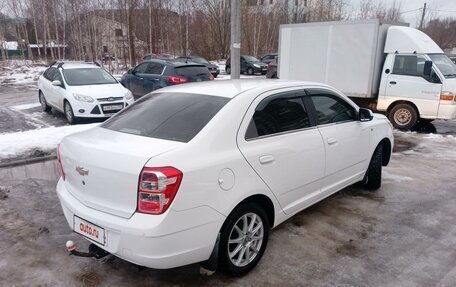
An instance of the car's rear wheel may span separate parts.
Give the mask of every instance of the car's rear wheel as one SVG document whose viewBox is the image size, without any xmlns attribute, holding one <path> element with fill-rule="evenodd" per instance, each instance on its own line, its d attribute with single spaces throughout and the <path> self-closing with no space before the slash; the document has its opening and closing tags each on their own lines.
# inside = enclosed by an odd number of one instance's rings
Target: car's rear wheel
<svg viewBox="0 0 456 287">
<path fill-rule="evenodd" d="M 70 103 L 67 101 L 65 101 L 64 106 L 64 111 L 67 122 L 71 125 L 75 124 L 77 123 L 77 119 L 74 115 L 73 110 Z"/>
<path fill-rule="evenodd" d="M 259 261 L 263 255 L 268 242 L 269 230 L 269 225 L 268 218 L 264 210 L 260 205 L 253 203 L 248 203 L 242 205 L 235 209 L 227 219 L 222 229 L 221 233 L 219 251 L 220 266 L 222 271 L 230 275 L 237 276 L 243 275 L 253 269 Z"/>
<path fill-rule="evenodd" d="M 40 90 L 39 95 L 39 99 L 41 106 L 43 112 L 47 112 L 47 113 L 51 112 L 51 107 L 48 105 L 44 95 Z"/>
<path fill-rule="evenodd" d="M 247 74 L 249 75 L 253 75 L 254 73 L 253 69 L 252 68 L 248 68 L 247 70 Z"/>
<path fill-rule="evenodd" d="M 381 186 L 382 174 L 382 166 L 383 150 L 382 145 L 379 145 L 374 152 L 373 156 L 372 157 L 367 171 L 365 177 L 363 181 L 364 185 L 367 189 L 374 190 L 379 189 Z"/>
<path fill-rule="evenodd" d="M 402 130 L 409 130 L 414 127 L 418 119 L 418 114 L 415 108 L 408 104 L 404 103 L 402 104 L 398 104 L 394 106 L 391 110 L 389 114 L 389 119 L 395 128 Z"/>
<path fill-rule="evenodd" d="M 225 73 L 229 75 L 231 71 L 230 67 L 226 67 L 225 72 L 227 72 Z"/>
</svg>

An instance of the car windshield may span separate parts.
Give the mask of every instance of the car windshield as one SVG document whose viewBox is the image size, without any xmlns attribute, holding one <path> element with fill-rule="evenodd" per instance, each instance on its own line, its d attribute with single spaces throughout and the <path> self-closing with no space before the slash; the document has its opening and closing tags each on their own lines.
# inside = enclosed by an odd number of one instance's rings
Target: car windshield
<svg viewBox="0 0 456 287">
<path fill-rule="evenodd" d="M 112 84 L 117 83 L 116 79 L 108 73 L 108 72 L 101 68 L 78 68 L 76 69 L 64 69 L 63 74 L 65 78 L 67 84 L 71 86 L 91 85 Z"/>
<path fill-rule="evenodd" d="M 205 95 L 185 93 L 155 93 L 144 96 L 132 105 L 120 112 L 104 123 L 101 127 L 112 130 L 125 133 L 154 138 L 183 142 L 187 142 L 197 135 L 229 100 L 229 98 Z"/>
<path fill-rule="evenodd" d="M 246 61 L 251 62 L 258 62 L 260 61 L 256 58 L 252 56 L 243 56 Z"/>
<path fill-rule="evenodd" d="M 429 56 L 433 62 L 438 68 L 441 72 L 445 78 L 456 78 L 456 66 L 446 55 L 442 54 L 430 54 Z"/>
</svg>

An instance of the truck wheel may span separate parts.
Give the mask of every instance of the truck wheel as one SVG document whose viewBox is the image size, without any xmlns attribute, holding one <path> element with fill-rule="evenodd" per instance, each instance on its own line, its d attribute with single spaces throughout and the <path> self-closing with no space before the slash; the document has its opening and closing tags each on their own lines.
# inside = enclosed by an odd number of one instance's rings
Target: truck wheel
<svg viewBox="0 0 456 287">
<path fill-rule="evenodd" d="M 261 258 L 264 253 L 268 241 L 269 231 L 269 227 L 268 218 L 263 208 L 257 204 L 253 203 L 248 203 L 240 206 L 233 211 L 227 219 L 221 231 L 219 251 L 219 264 L 221 271 L 233 276 L 239 276 L 248 272 L 254 268 Z"/>
<path fill-rule="evenodd" d="M 398 104 L 392 108 L 389 114 L 389 119 L 390 121 L 396 129 L 405 130 L 409 130 L 414 127 L 418 119 L 418 115 L 416 110 L 415 109 L 415 108 L 408 104 Z"/>
<path fill-rule="evenodd" d="M 367 189 L 371 190 L 375 190 L 380 188 L 381 186 L 382 172 L 382 157 L 383 149 L 381 143 L 375 150 L 368 167 L 364 180 L 363 179 L 363 184 Z"/>
</svg>

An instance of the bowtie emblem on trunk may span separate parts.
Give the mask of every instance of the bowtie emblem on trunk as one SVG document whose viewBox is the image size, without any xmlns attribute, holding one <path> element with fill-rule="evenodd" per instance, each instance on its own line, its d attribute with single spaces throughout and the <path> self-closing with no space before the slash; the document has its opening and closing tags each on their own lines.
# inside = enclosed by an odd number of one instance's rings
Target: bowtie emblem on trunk
<svg viewBox="0 0 456 287">
<path fill-rule="evenodd" d="M 85 170 L 83 167 L 78 166 L 77 165 L 76 170 L 81 176 L 85 176 L 89 174 L 89 170 Z"/>
</svg>

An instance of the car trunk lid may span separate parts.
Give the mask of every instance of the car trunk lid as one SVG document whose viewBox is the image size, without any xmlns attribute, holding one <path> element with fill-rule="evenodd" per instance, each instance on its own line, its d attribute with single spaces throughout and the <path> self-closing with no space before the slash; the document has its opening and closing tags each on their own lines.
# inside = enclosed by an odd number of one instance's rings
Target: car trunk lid
<svg viewBox="0 0 456 287">
<path fill-rule="evenodd" d="M 179 142 L 134 135 L 110 130 L 101 127 L 97 127 L 84 132 L 65 137 L 60 146 L 60 152 L 65 178 L 64 184 L 71 194 L 85 205 L 94 209 L 129 219 L 136 210 L 137 206 L 137 192 L 139 176 L 144 165 L 151 158 L 170 151 L 184 144 Z"/>
</svg>

